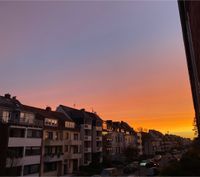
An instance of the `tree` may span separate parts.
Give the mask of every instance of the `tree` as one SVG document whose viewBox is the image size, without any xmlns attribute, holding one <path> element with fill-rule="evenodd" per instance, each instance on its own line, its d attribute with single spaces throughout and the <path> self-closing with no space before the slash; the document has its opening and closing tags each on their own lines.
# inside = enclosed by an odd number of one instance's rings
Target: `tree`
<svg viewBox="0 0 200 177">
<path fill-rule="evenodd" d="M 193 127 L 194 135 L 197 136 L 198 136 L 198 133 L 196 121 L 196 117 L 194 117 L 193 123 Z"/>
</svg>

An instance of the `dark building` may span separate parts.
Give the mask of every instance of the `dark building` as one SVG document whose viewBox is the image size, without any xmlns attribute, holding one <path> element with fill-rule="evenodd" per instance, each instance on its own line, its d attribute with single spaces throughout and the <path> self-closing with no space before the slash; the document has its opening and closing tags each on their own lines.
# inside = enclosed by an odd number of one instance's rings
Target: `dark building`
<svg viewBox="0 0 200 177">
<path fill-rule="evenodd" d="M 189 74 L 192 93 L 195 112 L 195 117 L 197 128 L 198 137 L 200 134 L 200 1 L 187 1 L 179 0 L 178 3 L 180 16 L 182 28 L 184 42 L 185 46 L 185 50 L 187 59 L 187 62 Z"/>
<path fill-rule="evenodd" d="M 90 164 L 95 161 L 95 163 L 101 163 L 102 161 L 102 119 L 95 113 L 85 111 L 85 109 L 81 109 L 81 110 L 76 109 L 62 105 L 58 106 L 57 111 L 64 113 L 66 115 L 70 116 L 73 121 L 79 126 L 80 130 L 80 134 L 82 142 L 82 148 L 81 146 L 82 154 L 82 159 L 81 164 L 82 166 L 86 166 Z"/>
</svg>

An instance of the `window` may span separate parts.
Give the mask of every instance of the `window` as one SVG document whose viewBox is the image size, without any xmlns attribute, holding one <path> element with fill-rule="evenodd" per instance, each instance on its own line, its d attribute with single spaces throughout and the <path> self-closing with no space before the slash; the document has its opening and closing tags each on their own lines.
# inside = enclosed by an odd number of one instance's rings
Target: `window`
<svg viewBox="0 0 200 177">
<path fill-rule="evenodd" d="M 22 112 L 20 114 L 20 122 L 23 122 L 33 124 L 34 122 L 34 114 L 30 113 Z"/>
<path fill-rule="evenodd" d="M 74 128 L 75 126 L 74 122 L 65 121 L 65 127 L 68 128 Z"/>
<path fill-rule="evenodd" d="M 2 118 L 3 122 L 7 122 L 6 123 L 9 121 L 10 117 L 10 113 L 7 111 L 3 111 Z"/>
<path fill-rule="evenodd" d="M 42 131 L 39 130 L 29 129 L 27 131 L 27 137 L 30 138 L 41 138 L 42 136 Z"/>
<path fill-rule="evenodd" d="M 33 165 L 25 165 L 24 168 L 23 175 L 25 175 L 39 173 L 39 164 L 35 164 Z"/>
<path fill-rule="evenodd" d="M 78 133 L 74 133 L 74 140 L 78 140 Z"/>
<path fill-rule="evenodd" d="M 96 131 L 96 136 L 101 136 L 102 134 L 102 132 L 100 131 Z"/>
<path fill-rule="evenodd" d="M 45 139 L 48 139 L 53 140 L 53 132 L 46 132 L 45 135 Z"/>
<path fill-rule="evenodd" d="M 45 163 L 44 166 L 44 172 L 55 171 L 57 170 L 57 162 L 53 162 L 51 163 Z"/>
<path fill-rule="evenodd" d="M 26 147 L 25 155 L 27 156 L 40 155 L 40 147 Z"/>
<path fill-rule="evenodd" d="M 70 133 L 66 132 L 65 137 L 66 140 L 70 139 L 69 138 L 69 134 Z"/>
<path fill-rule="evenodd" d="M 15 128 L 10 128 L 10 132 L 8 133 L 10 133 L 10 137 L 25 137 L 25 129 Z"/>
<path fill-rule="evenodd" d="M 68 145 L 65 145 L 65 152 L 68 152 Z"/>
<path fill-rule="evenodd" d="M 74 154 L 78 153 L 78 146 L 73 146 L 73 152 Z"/>
<path fill-rule="evenodd" d="M 58 120 L 54 119 L 45 118 L 45 124 L 46 126 L 50 126 L 57 127 L 58 125 Z"/>
<path fill-rule="evenodd" d="M 23 157 L 23 147 L 8 147 L 7 153 L 7 157 L 10 158 L 18 158 Z"/>
</svg>

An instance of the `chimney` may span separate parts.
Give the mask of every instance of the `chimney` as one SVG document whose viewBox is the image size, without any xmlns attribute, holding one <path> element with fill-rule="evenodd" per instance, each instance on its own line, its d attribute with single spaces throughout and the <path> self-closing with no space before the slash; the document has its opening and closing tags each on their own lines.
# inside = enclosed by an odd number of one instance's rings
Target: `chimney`
<svg viewBox="0 0 200 177">
<path fill-rule="evenodd" d="M 11 97 L 12 96 L 8 93 L 7 93 L 3 96 L 6 98 L 10 99 Z"/>
<path fill-rule="evenodd" d="M 52 110 L 51 107 L 47 106 L 46 109 L 46 111 L 51 111 Z"/>
<path fill-rule="evenodd" d="M 16 96 L 13 96 L 12 99 L 15 100 L 16 100 Z"/>
<path fill-rule="evenodd" d="M 79 110 L 82 111 L 84 112 L 86 110 L 83 108 Z"/>
</svg>

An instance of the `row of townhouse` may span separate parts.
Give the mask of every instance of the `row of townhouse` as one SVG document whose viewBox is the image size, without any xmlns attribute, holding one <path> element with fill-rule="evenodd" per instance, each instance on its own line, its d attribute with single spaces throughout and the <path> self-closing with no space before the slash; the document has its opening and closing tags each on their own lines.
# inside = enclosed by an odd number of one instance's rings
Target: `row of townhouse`
<svg viewBox="0 0 200 177">
<path fill-rule="evenodd" d="M 38 176 L 49 176 L 47 175 L 59 176 L 73 173 L 79 170 L 80 166 L 88 165 L 94 161 L 99 163 L 102 162 L 102 119 L 94 113 L 87 112 L 84 110 L 79 110 L 68 107 L 62 105 L 58 106 L 57 111 L 52 111 L 50 107 L 44 109 L 28 106 L 23 104 L 16 99 L 16 97 L 11 97 L 8 93 L 4 96 L 0 96 L 0 175 L 10 176 L 8 175 L 19 176 L 31 175 Z"/>
<path fill-rule="evenodd" d="M 191 140 L 187 138 L 184 138 L 179 136 L 167 134 L 162 134 L 161 132 L 154 130 L 150 130 L 147 132 L 141 132 L 142 136 L 143 148 L 143 154 L 148 155 L 152 155 L 165 153 L 170 152 L 174 149 L 179 149 L 183 148 L 187 146 L 191 143 Z"/>
<path fill-rule="evenodd" d="M 141 154 L 142 156 L 142 138 L 140 133 L 136 133 L 133 129 L 134 128 L 130 127 L 127 123 L 123 121 L 119 122 L 115 122 L 111 120 L 108 120 L 103 122 L 103 152 L 107 157 L 108 155 L 114 160 L 121 160 L 122 157 L 123 159 L 123 154 L 124 150 L 128 147 L 132 147 L 136 149 L 140 156 Z"/>
</svg>

